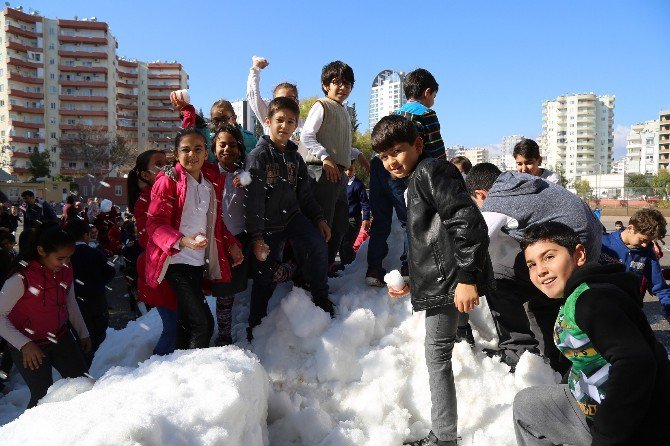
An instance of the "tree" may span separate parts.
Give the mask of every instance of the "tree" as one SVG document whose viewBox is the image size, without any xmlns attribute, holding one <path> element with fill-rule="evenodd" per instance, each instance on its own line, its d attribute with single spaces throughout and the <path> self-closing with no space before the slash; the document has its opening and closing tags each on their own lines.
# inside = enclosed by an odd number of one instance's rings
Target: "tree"
<svg viewBox="0 0 670 446">
<path fill-rule="evenodd" d="M 358 131 L 360 124 L 358 121 L 356 108 L 356 104 L 354 102 L 349 109 L 349 113 L 351 122 L 352 132 L 352 139 Z"/>
<path fill-rule="evenodd" d="M 666 170 L 660 170 L 657 175 L 653 176 L 650 181 L 652 186 L 654 187 L 657 193 L 667 200 L 670 195 L 670 172 Z"/>
<path fill-rule="evenodd" d="M 86 175 L 91 188 L 91 195 L 95 195 L 101 186 L 105 186 L 104 181 L 111 173 L 124 169 L 132 167 L 138 150 L 130 144 L 127 139 L 120 135 L 112 136 L 100 127 L 79 126 L 74 130 L 70 131 L 57 140 L 61 155 L 65 159 L 75 160 L 79 163 L 83 162 Z"/>
<path fill-rule="evenodd" d="M 360 132 L 356 131 L 352 140 L 353 146 L 359 149 L 367 159 L 371 159 L 374 154 L 372 148 L 371 141 L 371 137 L 370 130 L 368 130 L 362 134 Z M 357 162 L 356 167 L 356 176 L 367 186 L 369 186 L 369 175 Z"/>
<path fill-rule="evenodd" d="M 627 195 L 633 195 L 634 197 L 638 197 L 643 195 L 647 195 L 649 191 L 650 185 L 646 176 L 642 174 L 630 173 L 625 178 L 625 188 L 628 192 Z"/>
<path fill-rule="evenodd" d="M 49 152 L 45 151 L 41 152 L 35 151 L 31 153 L 29 160 L 30 165 L 29 165 L 28 169 L 32 176 L 33 181 L 38 178 L 45 177 L 49 176 L 51 168 L 51 162 Z"/>
<path fill-rule="evenodd" d="M 574 183 L 574 187 L 576 191 L 578 196 L 584 200 L 589 200 L 592 196 L 592 189 L 589 182 L 586 180 L 576 180 Z"/>
<path fill-rule="evenodd" d="M 555 165 L 557 166 L 552 166 L 551 169 L 552 170 L 559 175 L 560 179 L 559 183 L 562 187 L 566 188 L 568 185 L 568 180 L 565 175 L 565 171 L 564 167 L 561 166 L 563 165 Z"/>
<path fill-rule="evenodd" d="M 307 117 L 309 111 L 313 105 L 318 99 L 318 97 L 314 96 L 313 97 L 309 97 L 305 99 L 301 99 L 300 102 L 299 106 L 300 112 L 300 119 L 304 121 Z"/>
</svg>

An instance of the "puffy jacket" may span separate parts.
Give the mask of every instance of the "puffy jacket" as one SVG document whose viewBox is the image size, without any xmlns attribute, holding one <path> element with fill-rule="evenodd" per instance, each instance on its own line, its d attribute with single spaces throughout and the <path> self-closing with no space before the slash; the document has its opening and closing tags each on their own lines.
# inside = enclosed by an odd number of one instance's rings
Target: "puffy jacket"
<svg viewBox="0 0 670 446">
<path fill-rule="evenodd" d="M 272 144 L 268 135 L 264 135 L 259 141 L 256 147 L 247 157 L 247 166 L 252 178 L 252 182 L 247 188 L 246 225 L 251 241 L 262 239 L 262 232 L 281 232 L 298 212 L 302 212 L 315 224 L 324 219 L 322 209 L 314 197 L 312 190 L 312 186 L 305 162 L 298 152 L 298 147 L 293 141 L 289 141 L 284 152 L 280 152 Z"/>
<path fill-rule="evenodd" d="M 173 166 L 167 166 L 157 176 L 152 189 L 146 229 L 149 235 L 146 251 L 146 280 L 149 287 L 156 287 L 162 281 L 168 265 L 166 260 L 179 251 L 173 247 L 184 235 L 179 230 L 187 187 L 186 174 L 181 165 L 177 164 Z M 205 253 L 207 277 L 214 282 L 229 282 L 231 275 L 228 253 L 229 248 L 235 244 L 242 246 L 227 229 L 221 217 L 221 201 L 226 178 L 215 165 L 206 162 L 202 168 L 202 175 L 212 184 L 214 193 L 210 195 L 210 205 L 207 217 L 207 235 L 208 243 Z"/>
<path fill-rule="evenodd" d="M 67 323 L 69 316 L 67 305 L 67 295 L 73 284 L 73 272 L 71 267 L 64 267 L 54 274 L 37 261 L 30 261 L 20 272 L 24 278 L 24 294 L 17 302 L 7 317 L 15 328 L 20 331 L 32 340 L 40 344 L 49 343 L 48 338 L 50 333 L 58 339 L 67 331 Z"/>
<path fill-rule="evenodd" d="M 136 232 L 137 232 L 138 242 L 142 249 L 146 249 L 148 239 L 148 235 L 146 230 L 147 214 L 151 197 L 151 186 L 146 186 L 142 191 L 135 204 L 133 214 L 135 218 Z"/>
<path fill-rule="evenodd" d="M 409 179 L 407 193 L 407 229 L 409 248 L 410 287 L 412 304 L 415 312 L 453 303 L 455 288 L 458 283 L 476 284 L 479 295 L 484 295 L 494 287 L 494 282 L 491 261 L 488 254 L 488 238 L 487 227 L 481 213 L 468 194 L 461 174 L 451 163 L 423 155 Z"/>
</svg>

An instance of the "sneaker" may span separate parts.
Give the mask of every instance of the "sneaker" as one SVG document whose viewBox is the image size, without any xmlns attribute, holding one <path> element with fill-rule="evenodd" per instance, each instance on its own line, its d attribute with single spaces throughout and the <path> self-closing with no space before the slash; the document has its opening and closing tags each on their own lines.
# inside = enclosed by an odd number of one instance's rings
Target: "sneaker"
<svg viewBox="0 0 670 446">
<path fill-rule="evenodd" d="M 410 278 L 409 275 L 409 269 L 408 264 L 402 264 L 401 267 L 400 271 L 401 275 L 407 284 L 408 283 L 409 283 Z"/>
<path fill-rule="evenodd" d="M 459 440 L 454 440 L 442 441 L 438 440 L 434 433 L 430 431 L 428 436 L 422 439 L 411 442 L 406 442 L 402 445 L 417 446 L 457 446 Z"/>
<path fill-rule="evenodd" d="M 368 286 L 379 287 L 385 287 L 386 285 L 383 278 L 386 272 L 383 268 L 379 270 L 370 268 L 368 268 L 366 275 L 365 281 Z"/>
<path fill-rule="evenodd" d="M 473 347 L 475 346 L 475 342 L 471 326 L 468 322 L 465 326 L 458 326 L 457 331 L 455 342 L 460 342 L 464 340 L 471 346 Z"/>
</svg>

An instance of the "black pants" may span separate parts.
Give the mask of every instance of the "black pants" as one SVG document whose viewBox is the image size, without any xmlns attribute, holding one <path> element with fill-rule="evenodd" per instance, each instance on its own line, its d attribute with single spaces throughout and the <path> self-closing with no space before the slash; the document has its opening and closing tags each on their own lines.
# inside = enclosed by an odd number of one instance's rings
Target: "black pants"
<svg viewBox="0 0 670 446">
<path fill-rule="evenodd" d="M 13 363 L 10 351 L 9 345 L 4 339 L 0 338 L 0 353 L 2 357 L 0 361 L 0 390 L 2 390 L 4 386 L 4 382 L 8 379 Z"/>
<path fill-rule="evenodd" d="M 92 363 L 95 354 L 106 337 L 106 331 L 109 326 L 109 312 L 107 306 L 107 300 L 105 296 L 97 296 L 95 297 L 86 297 L 83 302 L 79 299 L 77 300 L 79 305 L 80 310 L 88 330 L 92 344 L 92 348 L 90 353 L 85 355 L 88 366 L 90 367 Z"/>
<path fill-rule="evenodd" d="M 173 264 L 168 267 L 165 278 L 173 289 L 177 299 L 177 313 L 178 319 L 177 323 L 176 344 L 176 349 L 191 349 L 208 347 L 214 331 L 214 320 L 202 290 L 203 266 L 195 266 L 184 264 Z"/>
<path fill-rule="evenodd" d="M 340 248 L 340 260 L 343 265 L 347 265 L 351 263 L 355 260 L 356 254 L 353 247 L 361 228 L 362 221 L 362 217 L 359 215 L 354 217 L 350 217 L 347 230 L 342 240 Z"/>
<path fill-rule="evenodd" d="M 45 356 L 39 369 L 33 370 L 24 367 L 23 362 L 23 354 L 15 348 L 11 348 L 11 355 L 15 365 L 31 391 L 31 397 L 27 408 L 33 408 L 41 398 L 45 396 L 49 387 L 53 384 L 52 375 L 52 367 L 56 369 L 63 378 L 71 378 L 83 376 L 87 371 L 86 362 L 81 347 L 77 343 L 74 337 L 68 330 L 57 343 L 52 343 L 40 347 Z"/>
</svg>

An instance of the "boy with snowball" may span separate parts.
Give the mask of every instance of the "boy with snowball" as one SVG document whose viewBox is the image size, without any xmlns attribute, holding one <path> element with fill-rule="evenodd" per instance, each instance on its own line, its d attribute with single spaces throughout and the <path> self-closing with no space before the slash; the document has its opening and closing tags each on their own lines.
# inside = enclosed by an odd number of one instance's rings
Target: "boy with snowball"
<svg viewBox="0 0 670 446">
<path fill-rule="evenodd" d="M 457 404 L 451 358 L 458 322 L 458 312 L 470 312 L 479 302 L 479 296 L 488 293 L 494 283 L 488 251 L 487 227 L 477 206 L 469 197 L 460 172 L 449 162 L 432 158 L 423 154 L 424 143 L 413 123 L 398 115 L 391 115 L 379 120 L 372 132 L 372 146 L 387 171 L 395 178 L 408 178 L 407 200 L 407 230 L 409 246 L 409 263 L 410 283 L 400 290 L 389 286 L 389 294 L 393 297 L 400 297 L 410 292 L 414 311 L 426 310 L 426 327 L 425 350 L 432 404 L 431 414 L 432 430 L 427 437 L 407 444 L 449 446 L 457 444 Z"/>
</svg>

